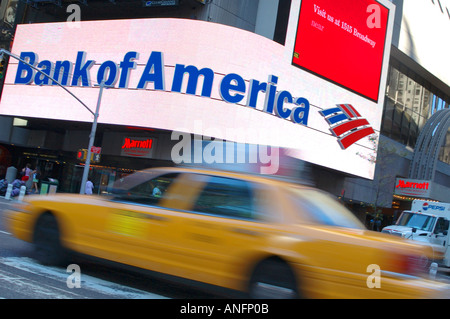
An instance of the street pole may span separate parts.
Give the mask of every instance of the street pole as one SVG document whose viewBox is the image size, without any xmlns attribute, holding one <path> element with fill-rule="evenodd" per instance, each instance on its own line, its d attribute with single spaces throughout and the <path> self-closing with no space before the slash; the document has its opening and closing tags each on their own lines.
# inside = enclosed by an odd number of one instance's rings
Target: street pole
<svg viewBox="0 0 450 319">
<path fill-rule="evenodd" d="M 94 143 L 96 133 L 97 123 L 102 96 L 103 90 L 105 86 L 105 82 L 103 81 L 102 80 L 99 86 L 99 92 L 97 104 L 95 113 L 94 114 L 94 119 L 89 137 L 89 143 L 87 151 L 87 156 L 85 162 L 80 190 L 80 194 L 84 194 L 85 192 L 85 188 L 89 173 L 91 157 L 92 152 L 91 149 Z"/>
<path fill-rule="evenodd" d="M 87 152 L 87 156 L 84 167 L 82 181 L 80 189 L 80 194 L 85 194 L 85 184 L 86 184 L 90 166 L 91 154 L 91 149 L 93 145 L 95 137 L 100 106 L 102 94 L 103 89 L 105 85 L 104 80 L 100 84 L 100 89 L 95 113 L 84 103 L 76 96 L 65 87 L 58 81 L 33 65 L 26 61 L 22 59 L 18 56 L 4 49 L 0 49 L 0 60 L 5 54 L 27 65 L 36 71 L 45 76 L 55 83 L 71 95 L 87 109 L 94 117 L 94 119 L 89 137 L 89 146 Z"/>
</svg>

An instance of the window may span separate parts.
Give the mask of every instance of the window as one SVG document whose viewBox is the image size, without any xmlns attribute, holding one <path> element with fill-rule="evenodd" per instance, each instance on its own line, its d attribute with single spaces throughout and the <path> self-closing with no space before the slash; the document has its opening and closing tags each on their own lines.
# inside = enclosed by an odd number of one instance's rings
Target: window
<svg viewBox="0 0 450 319">
<path fill-rule="evenodd" d="M 148 179 L 143 182 L 141 180 L 143 176 L 136 175 L 136 179 L 142 182 L 138 184 L 128 189 L 121 189 L 115 197 L 116 200 L 124 200 L 129 201 L 135 203 L 149 205 L 158 205 L 159 201 L 165 196 L 166 192 L 169 187 L 178 176 L 178 173 L 171 173 L 158 176 L 148 175 L 149 179 Z M 132 179 L 134 174 L 129 176 Z"/>
<path fill-rule="evenodd" d="M 441 161 L 445 163 L 450 164 L 449 157 L 450 159 L 450 127 L 447 131 L 446 136 L 441 146 L 440 151 L 438 157 L 439 161 Z"/>
<path fill-rule="evenodd" d="M 405 226 L 425 231 L 431 231 L 431 227 L 432 227 L 436 218 L 431 216 L 419 214 L 404 212 L 400 217 L 398 221 L 397 220 L 397 225 L 401 226 Z"/>
<path fill-rule="evenodd" d="M 397 61 L 393 60 L 391 65 L 389 71 L 383 117 L 381 128 L 381 133 L 389 137 L 398 142 L 411 147 L 415 147 L 417 139 L 424 124 L 434 112 L 448 107 L 448 102 L 439 96 L 439 91 L 429 83 L 402 65 Z"/>
<path fill-rule="evenodd" d="M 385 135 L 389 137 L 392 130 L 393 122 L 394 107 L 394 103 L 393 99 L 389 98 L 387 98 L 385 102 L 385 105 L 383 115 L 383 124 L 381 128 L 381 132 Z"/>
<path fill-rule="evenodd" d="M 199 196 L 194 206 L 193 210 L 197 212 L 233 218 L 244 219 L 254 219 L 253 213 L 254 207 L 252 190 L 249 183 L 241 180 L 214 176 L 215 177 L 210 177 L 207 184 Z"/>
<path fill-rule="evenodd" d="M 315 190 L 291 188 L 289 191 L 295 205 L 299 208 L 298 211 L 299 217 L 308 222 L 312 222 L 330 226 L 343 227 L 349 228 L 364 229 L 364 225 L 358 220 L 354 214 L 333 198 L 325 193 Z"/>
<path fill-rule="evenodd" d="M 444 231 L 448 231 L 448 223 L 444 218 L 440 217 L 441 218 L 438 218 L 434 232 L 436 234 L 440 233 L 444 233 Z"/>
</svg>

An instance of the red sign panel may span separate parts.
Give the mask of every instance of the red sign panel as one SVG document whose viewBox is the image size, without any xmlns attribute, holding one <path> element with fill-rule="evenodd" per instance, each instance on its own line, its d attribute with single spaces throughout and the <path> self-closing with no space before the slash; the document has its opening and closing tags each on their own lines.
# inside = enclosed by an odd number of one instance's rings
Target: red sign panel
<svg viewBox="0 0 450 319">
<path fill-rule="evenodd" d="M 398 195 L 410 196 L 421 197 L 430 197 L 430 194 L 432 186 L 432 182 L 426 180 L 406 179 L 401 178 L 397 178 L 394 193 Z"/>
<path fill-rule="evenodd" d="M 297 66 L 367 98 L 377 103 L 380 83 L 389 11 L 390 10 L 375 0 L 362 0 L 358 1 L 350 0 L 302 0 L 292 63 Z"/>
<path fill-rule="evenodd" d="M 126 137 L 123 142 L 121 155 L 137 157 L 151 157 L 152 154 L 153 140 L 152 138 L 140 138 Z"/>
<path fill-rule="evenodd" d="M 91 153 L 97 154 L 101 154 L 101 149 L 103 148 L 99 147 L 92 146 L 91 149 Z"/>
</svg>

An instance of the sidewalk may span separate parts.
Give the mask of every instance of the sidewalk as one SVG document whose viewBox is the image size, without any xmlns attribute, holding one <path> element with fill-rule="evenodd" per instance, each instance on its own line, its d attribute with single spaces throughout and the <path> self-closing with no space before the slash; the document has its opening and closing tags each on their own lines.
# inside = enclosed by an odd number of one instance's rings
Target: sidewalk
<svg viewBox="0 0 450 319">
<path fill-rule="evenodd" d="M 6 199 L 5 196 L 0 196 L 0 202 L 3 203 L 13 203 L 18 202 L 18 196 L 14 197 L 9 198 L 11 199 Z"/>
</svg>

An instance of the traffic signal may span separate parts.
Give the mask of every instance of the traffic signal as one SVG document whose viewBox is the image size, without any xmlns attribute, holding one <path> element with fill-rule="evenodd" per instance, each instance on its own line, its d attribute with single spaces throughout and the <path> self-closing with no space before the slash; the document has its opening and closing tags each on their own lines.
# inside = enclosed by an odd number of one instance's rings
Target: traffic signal
<svg viewBox="0 0 450 319">
<path fill-rule="evenodd" d="M 86 160 L 87 156 L 87 149 L 79 149 L 77 152 L 77 160 L 84 161 Z"/>
<path fill-rule="evenodd" d="M 5 74 L 6 68 L 6 61 L 3 55 L 2 57 L 1 55 L 0 60 L 0 79 L 3 79 Z"/>
<path fill-rule="evenodd" d="M 77 160 L 82 161 L 86 161 L 88 151 L 86 150 L 88 149 L 79 149 L 77 152 Z M 100 162 L 101 157 L 100 154 L 92 153 L 91 151 L 91 162 L 96 163 Z"/>
</svg>

